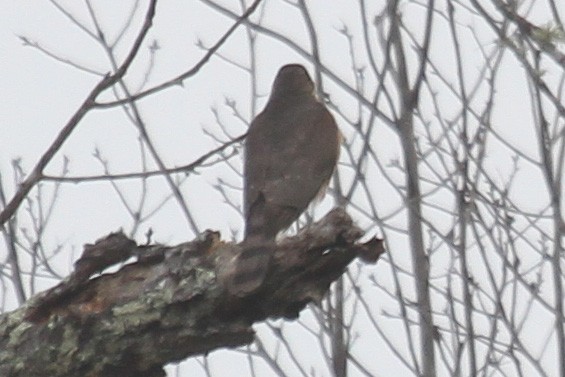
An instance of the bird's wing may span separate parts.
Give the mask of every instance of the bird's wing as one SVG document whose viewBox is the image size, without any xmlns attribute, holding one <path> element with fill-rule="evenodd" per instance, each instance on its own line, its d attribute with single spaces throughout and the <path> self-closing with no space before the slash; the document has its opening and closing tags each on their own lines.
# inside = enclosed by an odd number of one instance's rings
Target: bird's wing
<svg viewBox="0 0 565 377">
<path fill-rule="evenodd" d="M 271 163 L 272 153 L 272 139 L 269 134 L 270 122 L 267 112 L 263 111 L 254 119 L 249 128 L 245 143 L 244 166 L 244 217 L 246 220 L 252 205 L 258 198 L 261 192 L 264 188 L 268 168 Z"/>
<path fill-rule="evenodd" d="M 262 190 L 266 201 L 277 205 L 294 207 L 302 212 L 314 198 L 323 186 L 327 184 L 335 168 L 339 155 L 339 132 L 333 117 L 325 107 L 313 99 L 310 103 L 304 104 L 292 115 L 285 118 L 279 128 L 282 132 L 276 138 L 277 142 L 273 146 L 273 154 L 269 161 L 270 166 L 266 167 Z"/>
</svg>

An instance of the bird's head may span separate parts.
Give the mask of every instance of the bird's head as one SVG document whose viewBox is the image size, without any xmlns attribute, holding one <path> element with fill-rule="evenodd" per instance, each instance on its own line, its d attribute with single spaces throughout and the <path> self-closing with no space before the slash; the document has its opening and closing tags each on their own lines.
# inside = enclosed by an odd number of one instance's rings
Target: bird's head
<svg viewBox="0 0 565 377">
<path fill-rule="evenodd" d="M 281 67 L 277 75 L 273 84 L 272 93 L 273 96 L 286 95 L 294 95 L 305 94 L 312 95 L 314 92 L 314 84 L 305 68 L 299 64 L 290 64 Z"/>
</svg>

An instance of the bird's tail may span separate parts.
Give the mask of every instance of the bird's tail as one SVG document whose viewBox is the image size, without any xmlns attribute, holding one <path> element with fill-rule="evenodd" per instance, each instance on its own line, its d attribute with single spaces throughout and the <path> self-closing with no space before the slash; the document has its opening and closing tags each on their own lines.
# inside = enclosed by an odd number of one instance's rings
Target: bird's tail
<svg viewBox="0 0 565 377">
<path fill-rule="evenodd" d="M 228 287 L 230 293 L 237 296 L 243 296 L 252 292 L 261 286 L 264 280 L 269 268 L 274 248 L 274 241 L 254 238 L 250 239 L 246 239 L 242 244 L 243 250 L 236 259 L 234 272 Z"/>
</svg>

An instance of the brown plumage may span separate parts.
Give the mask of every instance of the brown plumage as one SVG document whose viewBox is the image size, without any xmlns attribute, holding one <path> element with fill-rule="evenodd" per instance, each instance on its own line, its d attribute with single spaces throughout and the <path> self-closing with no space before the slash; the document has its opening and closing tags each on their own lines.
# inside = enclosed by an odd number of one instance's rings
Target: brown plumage
<svg viewBox="0 0 565 377">
<path fill-rule="evenodd" d="M 269 100 L 265 108 L 251 123 L 245 145 L 244 190 L 245 239 L 243 244 L 244 250 L 237 260 L 235 274 L 230 289 L 233 293 L 244 294 L 257 288 L 262 282 L 267 271 L 275 238 L 279 232 L 289 227 L 301 214 L 319 193 L 324 191 L 336 166 L 339 155 L 340 134 L 334 118 L 323 104 L 317 100 L 314 94 L 314 85 L 303 65 L 292 64 L 284 66 L 280 69 L 275 79 Z"/>
</svg>

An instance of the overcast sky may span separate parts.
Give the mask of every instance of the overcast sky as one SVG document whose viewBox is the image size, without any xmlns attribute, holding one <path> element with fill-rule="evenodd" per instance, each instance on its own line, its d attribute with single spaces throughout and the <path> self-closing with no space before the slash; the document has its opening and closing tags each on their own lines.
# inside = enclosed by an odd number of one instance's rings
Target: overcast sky
<svg viewBox="0 0 565 377">
<path fill-rule="evenodd" d="M 28 173 L 103 74 L 111 70 L 106 54 L 89 36 L 72 23 L 49 2 L 6 0 L 0 2 L 0 171 L 8 199 L 14 194 L 12 159 L 21 159 L 21 165 Z M 215 57 L 194 77 L 185 80 L 184 85 L 169 88 L 138 103 L 149 132 L 161 156 L 169 167 L 186 165 L 219 144 L 207 132 L 223 140 L 244 134 L 247 121 L 264 106 L 274 75 L 280 66 L 292 62 L 304 63 L 312 72 L 311 63 L 283 44 L 268 38 L 259 39 L 258 72 L 258 90 L 260 97 L 252 110 L 248 77 L 225 58 L 246 66 L 249 56 L 241 47 L 247 36 L 242 28 L 220 50 L 221 57 Z M 155 64 L 144 87 L 150 87 L 175 77 L 193 66 L 206 53 L 195 43 L 200 40 L 206 48 L 212 46 L 234 22 L 196 1 L 161 1 L 153 27 L 126 80 L 134 93 L 143 81 L 148 65 Z M 131 230 L 132 221 L 109 182 L 63 184 L 55 212 L 43 241 L 51 249 L 63 244 L 64 250 L 56 264 L 59 274 L 66 276 L 83 245 L 117 229 Z M 142 169 L 136 130 L 119 108 L 93 111 L 87 115 L 46 170 L 47 174 L 59 175 L 64 156 L 69 158 L 69 176 L 103 174 L 103 167 L 92 155 L 98 149 L 112 173 L 138 172 Z M 241 178 L 231 169 L 216 164 L 190 176 L 182 191 L 201 231 L 208 228 L 220 230 L 226 239 L 242 230 L 242 218 L 213 187 L 220 177 L 234 187 L 241 187 Z M 535 136 L 531 124 L 531 109 L 523 105 L 528 83 L 517 79 L 522 69 L 515 66 L 501 72 L 497 111 L 493 118 L 501 135 L 529 157 L 538 158 L 537 148 L 531 141 Z M 351 86 L 355 79 L 350 69 L 348 41 L 336 31 L 346 25 L 354 33 L 358 33 L 357 10 L 348 0 L 331 1 L 332 6 L 325 6 L 323 0 L 309 1 L 313 9 L 324 6 L 324 12 L 316 12 L 314 21 L 319 32 L 322 62 Z M 172 244 L 192 239 L 194 235 L 174 200 L 170 201 L 134 235 L 141 243 L 148 228 L 154 231 L 154 241 Z M 304 45 L 308 44 L 307 33 L 295 10 L 280 1 L 266 7 L 264 22 Z M 121 29 L 134 1 L 92 1 L 108 40 L 113 40 Z M 539 197 L 544 193 L 542 176 L 525 163 L 516 179 L 521 190 L 511 192 L 514 199 L 532 211 L 540 209 Z M 503 183 L 508 177 L 512 154 L 493 143 L 486 165 Z M 385 164 L 399 157 L 397 136 L 383 125 L 379 125 L 381 132 L 375 143 Z M 372 350 L 367 356 L 387 361 L 378 368 L 380 376 L 393 375 L 399 362 L 377 353 L 378 347 L 363 338 L 356 345 Z M 335 83 L 325 78 L 324 88 L 344 114 L 354 114 L 356 104 L 335 88 Z M 169 191 L 162 178 L 149 179 L 149 207 L 158 205 Z M 130 32 L 116 48 L 121 58 L 129 48 L 145 12 L 143 0 Z M 469 43 L 462 47 L 467 58 L 466 71 L 473 76 L 482 57 L 476 45 Z M 63 6 L 80 20 L 89 23 L 84 2 L 64 1 Z M 141 194 L 138 180 L 119 182 L 133 206 Z M 211 359 L 222 360 L 213 366 L 219 370 L 236 359 L 243 360 L 234 352 L 225 351 Z M 447 43 L 449 36 L 438 33 L 433 42 L 436 53 Z M 487 48 L 493 35 L 479 28 L 477 37 Z M 86 68 L 87 72 L 48 56 L 42 49 Z M 234 188 L 226 193 L 236 204 L 240 202 L 240 192 Z M 354 133 L 338 116 L 338 121 L 345 137 Z M 155 40 L 159 49 L 153 62 L 148 48 Z M 226 99 L 235 100 L 238 116 L 225 104 Z M 43 279 L 37 287 L 46 287 L 57 283 L 52 279 Z M 385 211 L 393 205 L 385 198 L 378 205 Z M 13 309 L 16 304 L 13 297 L 8 297 L 6 309 Z M 237 156 L 231 160 L 235 169 L 240 169 L 241 159 Z M 448 66 L 454 63 L 447 54 L 440 62 Z M 45 182 L 45 192 L 48 198 L 54 185 Z M 404 218 L 392 218 L 391 223 L 403 226 Z M 445 104 L 449 106 L 449 95 L 440 92 Z M 324 203 L 318 213 L 323 213 L 332 203 Z M 0 246 L 0 258 L 6 253 L 3 242 Z M 363 226 L 371 225 L 363 219 L 358 219 Z M 112 92 L 102 97 L 112 101 Z M 474 20 L 463 21 L 472 27 Z M 361 41 L 354 43 L 362 51 Z M 148 169 L 157 169 L 151 161 Z M 407 22 L 421 22 L 417 17 Z M 405 239 L 398 243 L 406 248 Z M 368 85 L 377 84 L 369 78 Z M 359 53 L 360 61 L 367 58 Z M 303 320 L 310 321 L 307 313 Z"/>
</svg>

